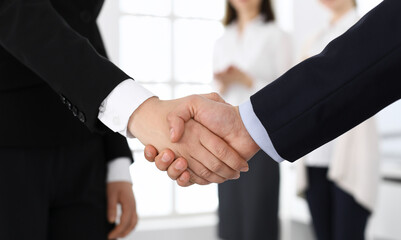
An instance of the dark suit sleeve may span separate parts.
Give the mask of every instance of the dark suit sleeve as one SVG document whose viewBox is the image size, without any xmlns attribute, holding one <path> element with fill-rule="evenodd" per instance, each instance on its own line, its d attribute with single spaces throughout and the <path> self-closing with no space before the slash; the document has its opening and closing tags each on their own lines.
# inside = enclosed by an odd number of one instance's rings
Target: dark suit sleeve
<svg viewBox="0 0 401 240">
<path fill-rule="evenodd" d="M 67 104 L 76 108 L 79 119 L 87 124 L 90 129 L 102 130 L 106 129 L 97 118 L 99 108 L 102 102 L 119 83 L 129 78 L 126 74 L 105 58 L 99 55 L 86 38 L 83 37 L 73 30 L 54 9 L 49 0 L 0 0 L 0 44 L 22 63 L 33 71 L 51 86 L 64 100 Z"/>
<path fill-rule="evenodd" d="M 401 97 L 401 0 L 385 0 L 369 13 L 347 32 L 330 43 L 322 53 L 303 62 L 296 66 L 274 82 L 251 97 L 252 105 L 257 116 L 266 129 L 276 150 L 281 157 L 290 161 L 294 161 L 347 131 L 372 116 L 385 107 Z"/>
<path fill-rule="evenodd" d="M 133 158 L 132 153 L 127 142 L 126 138 L 117 133 L 113 133 L 111 132 L 104 135 L 104 144 L 106 160 L 109 161 L 115 160 L 116 158 L 125 157 L 129 158 L 133 163 Z"/>
</svg>

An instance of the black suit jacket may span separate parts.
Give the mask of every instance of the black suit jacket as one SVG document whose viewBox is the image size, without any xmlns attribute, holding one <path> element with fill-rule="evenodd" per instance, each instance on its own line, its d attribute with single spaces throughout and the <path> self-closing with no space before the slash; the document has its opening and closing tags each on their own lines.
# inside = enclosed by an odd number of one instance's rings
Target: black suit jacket
<svg viewBox="0 0 401 240">
<path fill-rule="evenodd" d="M 250 98 L 255 112 L 267 131 L 277 152 L 285 159 L 293 161 L 349 130 L 353 127 L 375 114 L 383 108 L 401 98 L 401 0 L 385 0 L 369 13 L 347 32 L 330 43 L 322 53 L 303 62 L 296 66 L 274 82 Z"/>
<path fill-rule="evenodd" d="M 115 86 L 129 77 L 107 59 L 105 49 L 96 23 L 96 19 L 101 9 L 103 0 L 0 0 L 0 137 L 0 146 L 47 146 L 72 143 L 78 140 L 94 137 L 83 123 L 94 130 L 105 132 L 106 151 L 107 159 L 122 156 L 132 157 L 125 138 L 107 130 L 97 119 L 99 106 Z"/>
</svg>

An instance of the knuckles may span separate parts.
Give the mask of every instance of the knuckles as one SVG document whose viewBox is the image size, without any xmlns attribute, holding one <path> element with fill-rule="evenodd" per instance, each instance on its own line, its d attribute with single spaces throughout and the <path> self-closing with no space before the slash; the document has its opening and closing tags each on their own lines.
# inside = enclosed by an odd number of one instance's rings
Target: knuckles
<svg viewBox="0 0 401 240">
<path fill-rule="evenodd" d="M 199 175 L 200 175 L 201 178 L 208 179 L 212 176 L 212 172 L 209 170 L 205 168 L 206 169 L 203 169 L 201 170 Z"/>
<path fill-rule="evenodd" d="M 214 144 L 214 151 L 216 155 L 216 157 L 220 160 L 226 159 L 228 154 L 228 150 L 226 146 L 222 144 Z"/>
<path fill-rule="evenodd" d="M 212 167 L 211 165 L 211 170 L 214 172 L 218 173 L 222 172 L 225 166 L 223 163 L 219 162 L 213 162 Z"/>
</svg>

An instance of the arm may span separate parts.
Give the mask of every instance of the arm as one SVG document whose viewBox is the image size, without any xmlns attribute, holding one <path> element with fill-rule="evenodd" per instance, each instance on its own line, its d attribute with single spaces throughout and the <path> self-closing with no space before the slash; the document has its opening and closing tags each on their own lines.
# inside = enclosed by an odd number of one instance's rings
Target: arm
<svg viewBox="0 0 401 240">
<path fill-rule="evenodd" d="M 130 78 L 126 74 L 105 58 L 99 55 L 88 41 L 71 28 L 54 9 L 49 0 L 2 0 L 0 4 L 0 43 L 3 47 L 23 64 L 29 68 L 45 81 L 71 105 L 75 106 L 81 121 L 86 123 L 92 129 L 105 130 L 104 126 L 97 120 L 99 107 L 108 94 L 121 82 Z"/>
<path fill-rule="evenodd" d="M 388 105 L 399 99 L 401 95 L 401 85 L 399 80 L 401 76 L 401 70 L 398 65 L 401 60 L 401 17 L 399 13 L 401 6 L 401 2 L 392 0 L 386 0 L 369 13 L 347 32 L 329 44 L 322 53 L 303 62 L 292 69 L 273 83 L 267 86 L 251 98 L 253 109 L 256 115 L 268 133 L 276 151 L 286 160 L 294 161 L 352 128 L 370 117 Z"/>
<path fill-rule="evenodd" d="M 107 209 L 108 219 L 110 223 L 115 223 L 117 216 L 117 205 L 121 204 L 122 214 L 119 220 L 119 224 L 109 233 L 109 238 L 112 239 L 125 237 L 130 232 L 134 229 L 138 221 L 138 216 L 136 210 L 136 205 L 129 170 L 129 166 L 132 164 L 133 160 L 132 154 L 126 139 L 119 134 L 110 132 L 103 137 L 104 141 L 104 147 L 108 170 L 107 175 Z"/>
<path fill-rule="evenodd" d="M 241 106 L 242 112 L 255 112 L 254 116 L 245 115 L 240 117 L 246 128 L 258 145 L 272 157 L 278 161 L 285 160 L 294 161 L 344 133 L 375 114 L 401 97 L 401 69 L 398 65 L 401 61 L 401 19 L 401 2 L 396 0 L 385 0 L 344 34 L 330 43 L 322 53 L 303 62 L 293 68 L 281 77 L 251 97 L 251 104 Z M 181 108 L 171 113 L 171 118 L 175 120 L 170 123 L 179 133 L 182 129 L 182 124 L 188 115 L 206 126 L 221 137 L 221 126 L 233 125 L 236 120 L 228 120 L 219 122 L 221 113 L 206 110 L 212 107 L 205 102 L 194 106 L 190 109 Z M 233 147 L 240 152 L 242 148 Z M 254 138 L 258 134 L 261 138 Z"/>
<path fill-rule="evenodd" d="M 99 55 L 88 41 L 71 28 L 54 9 L 49 0 L 1 0 L 0 5 L 0 45 L 22 63 L 34 72 L 52 87 L 54 91 L 61 95 L 62 100 L 75 115 L 91 129 L 103 131 L 106 129 L 98 117 L 109 127 L 114 130 L 126 134 L 131 133 L 138 137 L 143 142 L 159 137 L 165 126 L 168 132 L 168 126 L 153 122 L 160 125 L 152 125 L 148 119 L 151 115 L 153 119 L 165 119 L 166 115 L 158 114 L 152 114 L 152 108 L 161 104 L 161 100 L 153 105 L 145 104 L 150 94 L 142 95 L 145 90 L 131 80 L 127 80 L 132 89 L 137 89 L 127 94 L 125 94 L 117 104 L 130 106 L 116 114 L 122 119 L 115 118 L 111 104 L 116 97 L 111 92 L 116 89 L 119 95 L 125 88 L 118 88 L 130 77 L 105 58 Z M 240 174 L 238 170 L 248 165 L 231 148 L 206 129 L 193 122 L 192 127 L 193 137 L 185 143 L 180 143 L 180 149 L 177 146 L 168 146 L 176 150 L 177 155 L 184 154 L 198 175 L 202 175 L 204 184 L 210 181 L 222 181 L 226 178 L 233 178 Z M 217 151 L 210 151 L 196 139 L 195 133 L 202 136 L 210 136 L 202 143 L 220 143 Z M 135 126 L 127 121 L 138 112 L 143 112 L 134 125 L 140 125 L 143 129 L 126 133 L 128 123 L 130 130 L 134 130 Z M 191 159 L 189 149 L 194 149 L 197 159 Z M 159 148 L 167 144 L 168 136 L 165 143 L 161 141 L 155 145 Z M 148 135 L 142 133 L 153 128 L 153 132 L 147 132 Z M 225 161 L 220 161 L 218 157 L 225 158 Z M 186 152 L 178 150 L 187 148 Z M 234 165 L 237 169 L 229 168 Z M 216 147 L 209 144 L 210 148 Z"/>
<path fill-rule="evenodd" d="M 398 65 L 401 61 L 401 19 L 401 2 L 396 0 L 385 0 L 344 34 L 330 43 L 322 53 L 303 62 L 293 68 L 277 80 L 251 97 L 251 104 L 243 105 L 242 109 L 248 112 L 254 112 L 255 116 L 242 116 L 245 127 L 259 146 L 276 160 L 284 159 L 294 161 L 335 138 L 372 116 L 388 105 L 401 98 L 401 69 Z M 211 107 L 204 102 L 188 109 L 183 108 L 171 113 L 170 125 L 179 133 L 183 129 L 182 124 L 187 120 L 181 116 L 188 116 L 197 120 L 221 137 L 221 126 L 234 125 L 235 120 L 227 119 L 221 123 L 218 115 L 224 114 L 206 110 Z M 255 138 L 252 132 L 259 134 L 261 138 Z M 171 140 L 179 139 L 179 135 Z M 245 148 L 235 148 L 239 151 Z M 278 155 L 276 159 L 272 154 Z"/>
</svg>

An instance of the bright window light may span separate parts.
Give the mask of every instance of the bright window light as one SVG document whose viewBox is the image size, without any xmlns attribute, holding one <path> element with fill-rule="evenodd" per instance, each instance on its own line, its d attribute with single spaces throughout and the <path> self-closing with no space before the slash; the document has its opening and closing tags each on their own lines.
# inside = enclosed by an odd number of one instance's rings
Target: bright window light
<svg viewBox="0 0 401 240">
<path fill-rule="evenodd" d="M 147 82 L 149 81 L 158 82 L 165 82 L 171 80 L 171 21 L 165 18 L 147 17 L 126 16 L 121 18 L 120 23 L 120 62 L 122 69 L 135 78 L 135 80 Z"/>
<path fill-rule="evenodd" d="M 135 162 L 131 167 L 131 174 L 133 182 L 133 187 L 136 198 L 138 212 L 141 217 L 159 216 L 163 216 L 171 214 L 173 210 L 173 183 L 164 172 L 160 172 L 153 164 L 144 159 L 143 152 L 138 152 L 134 154 Z"/>
<path fill-rule="evenodd" d="M 223 19 L 225 10 L 225 6 L 226 2 L 225 0 L 174 0 L 174 14 L 179 17 L 200 18 L 219 20 Z"/>
<path fill-rule="evenodd" d="M 191 20 L 181 19 L 174 23 L 174 46 L 175 51 L 174 53 L 175 65 L 174 67 L 176 80 L 180 82 L 211 83 L 213 75 L 212 68 L 213 49 L 216 41 L 223 33 L 223 28 L 222 24 L 216 21 Z"/>
<path fill-rule="evenodd" d="M 120 7 L 121 11 L 128 13 L 134 14 L 149 15 L 162 16 L 166 16 L 170 15 L 171 12 L 172 0 L 120 0 Z"/>
<path fill-rule="evenodd" d="M 168 99 L 187 96 L 191 94 L 208 93 L 212 91 L 210 84 L 212 80 L 212 55 L 215 42 L 223 33 L 223 27 L 220 21 L 224 17 L 225 0 L 120 0 L 120 42 L 119 57 L 121 68 L 136 80 L 143 82 L 143 85 L 162 99 Z M 184 189 L 178 186 L 167 177 L 166 173 L 158 171 L 153 163 L 148 163 L 143 156 L 143 146 L 137 139 L 129 139 L 129 145 L 134 152 L 135 162 L 131 170 L 139 213 L 141 217 L 175 216 L 185 214 L 199 214 L 215 212 L 218 206 L 217 185 L 203 186 L 194 186 Z"/>
</svg>

